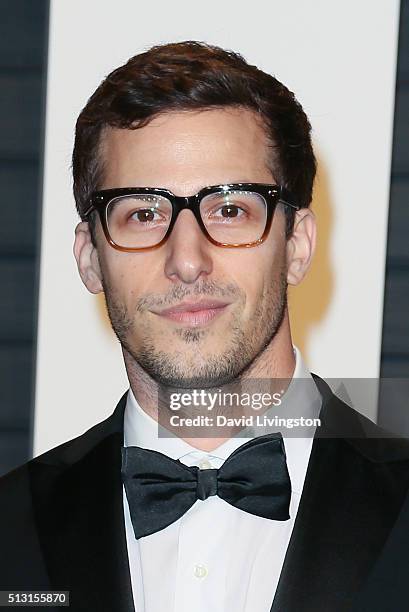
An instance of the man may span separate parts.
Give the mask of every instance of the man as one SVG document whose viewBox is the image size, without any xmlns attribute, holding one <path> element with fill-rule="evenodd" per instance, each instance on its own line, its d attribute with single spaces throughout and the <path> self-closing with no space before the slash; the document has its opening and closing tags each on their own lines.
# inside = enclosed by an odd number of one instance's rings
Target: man
<svg viewBox="0 0 409 612">
<path fill-rule="evenodd" d="M 111 417 L 77 438 L 41 456 L 1 479 L 2 531 L 1 590 L 69 590 L 71 610 L 119 611 L 314 611 L 368 609 L 373 568 L 377 568 L 404 503 L 409 484 L 409 445 L 405 440 L 383 439 L 384 432 L 337 399 L 323 381 L 310 375 L 298 350 L 292 344 L 286 298 L 287 284 L 298 285 L 309 268 L 315 244 L 315 220 L 309 207 L 316 167 L 307 117 L 288 88 L 236 55 L 208 45 L 190 42 L 155 47 L 114 71 L 93 94 L 78 119 L 73 159 L 74 193 L 81 220 L 76 229 L 74 252 L 82 280 L 91 293 L 104 293 L 112 326 L 121 344 L 130 386 Z M 170 409 L 161 395 L 164 390 L 222 390 L 260 380 L 285 381 L 282 398 L 305 419 L 321 418 L 314 437 L 254 433 L 241 438 L 231 430 L 186 429 L 182 435 L 159 436 L 158 424 L 170 426 Z"/>
</svg>

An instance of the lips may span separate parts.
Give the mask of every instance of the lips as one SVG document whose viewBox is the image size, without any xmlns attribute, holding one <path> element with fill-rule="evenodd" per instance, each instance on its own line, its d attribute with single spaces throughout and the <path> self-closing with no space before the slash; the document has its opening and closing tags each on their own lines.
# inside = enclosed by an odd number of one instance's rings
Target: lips
<svg viewBox="0 0 409 612">
<path fill-rule="evenodd" d="M 211 321 L 224 312 L 229 304 L 224 302 L 220 302 L 215 300 L 203 300 L 196 302 L 186 302 L 154 313 L 162 317 L 169 319 L 173 321 L 195 327 L 204 325 Z"/>
</svg>

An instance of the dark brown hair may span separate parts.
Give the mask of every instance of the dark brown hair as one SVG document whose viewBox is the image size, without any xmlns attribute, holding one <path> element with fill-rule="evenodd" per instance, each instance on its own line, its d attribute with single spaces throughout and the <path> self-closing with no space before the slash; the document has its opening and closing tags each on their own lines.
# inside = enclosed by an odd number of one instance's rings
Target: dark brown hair
<svg viewBox="0 0 409 612">
<path fill-rule="evenodd" d="M 292 192 L 301 207 L 307 207 L 311 203 L 313 182 L 316 170 L 316 163 L 311 142 L 311 127 L 306 115 L 292 92 L 272 76 L 249 64 L 239 54 L 196 41 L 187 41 L 156 46 L 145 52 L 133 57 L 125 64 L 108 75 L 88 101 L 77 120 L 73 159 L 74 195 L 78 212 L 82 218 L 91 192 L 99 188 L 104 165 L 99 152 L 102 131 L 108 126 L 126 129 L 136 129 L 144 126 L 161 113 L 205 109 L 212 107 L 243 107 L 255 111 L 260 117 L 266 130 L 271 149 L 270 168 L 276 181 Z M 293 217 L 292 209 L 287 211 L 287 235 L 292 231 Z"/>
</svg>

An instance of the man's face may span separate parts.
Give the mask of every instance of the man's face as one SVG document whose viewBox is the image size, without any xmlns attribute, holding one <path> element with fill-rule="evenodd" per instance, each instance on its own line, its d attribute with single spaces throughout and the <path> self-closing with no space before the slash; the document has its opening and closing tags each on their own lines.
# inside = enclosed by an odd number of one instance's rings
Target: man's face
<svg viewBox="0 0 409 612">
<path fill-rule="evenodd" d="M 277 207 L 269 235 L 263 244 L 250 248 L 220 248 L 210 243 L 203 234 L 190 209 L 182 211 L 167 242 L 157 249 L 145 252 L 127 253 L 115 250 L 105 240 L 99 220 L 97 227 L 97 272 L 102 284 L 112 325 L 126 352 L 159 383 L 179 387 L 199 387 L 217 386 L 233 380 L 249 366 L 274 337 L 281 324 L 286 305 L 287 266 L 284 211 Z M 269 152 L 265 133 L 257 118 L 251 111 L 242 109 L 213 109 L 199 112 L 169 113 L 158 117 L 145 127 L 133 130 L 109 128 L 104 135 L 101 154 L 104 162 L 104 176 L 100 189 L 127 187 L 163 187 L 180 196 L 193 195 L 205 186 L 241 182 L 276 183 L 267 165 Z M 186 303 L 205 301 L 200 312 L 173 313 L 168 310 Z"/>
</svg>

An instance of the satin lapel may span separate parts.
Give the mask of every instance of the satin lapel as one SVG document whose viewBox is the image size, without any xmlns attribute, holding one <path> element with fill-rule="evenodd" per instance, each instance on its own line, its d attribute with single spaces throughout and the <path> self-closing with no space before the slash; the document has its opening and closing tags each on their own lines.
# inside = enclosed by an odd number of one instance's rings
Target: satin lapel
<svg viewBox="0 0 409 612">
<path fill-rule="evenodd" d="M 121 449 L 123 438 L 123 432 L 114 430 L 112 418 L 97 429 L 91 447 L 81 458 L 68 466 L 34 464 L 32 477 L 39 536 L 53 589 L 70 590 L 70 612 L 134 612 L 123 513 L 121 470 Z M 123 404 L 116 409 L 116 424 L 122 429 Z"/>
<path fill-rule="evenodd" d="M 344 464 L 345 458 L 339 440 L 325 440 L 319 439 L 314 442 L 303 492 L 297 516 L 271 611 L 276 612 L 300 612 L 328 610 L 332 612 L 343 609 L 340 604 L 353 585 L 357 577 L 356 569 L 362 565 L 359 557 L 368 554 L 363 547 L 357 545 L 357 535 L 360 520 L 364 520 L 361 526 L 366 529 L 364 517 L 360 514 L 360 519 L 351 521 L 354 511 L 351 500 L 340 499 L 337 483 L 339 479 L 347 478 L 351 470 Z"/>
<path fill-rule="evenodd" d="M 333 396 L 328 398 L 321 414 L 324 414 L 322 437 L 314 439 L 313 445 L 299 508 L 272 607 L 270 612 L 313 612 L 330 610 L 334 612 L 348 610 L 353 597 L 366 578 L 381 550 L 399 511 L 402 495 L 396 492 L 396 482 L 390 478 L 382 463 L 371 461 L 358 451 L 355 445 L 345 438 L 325 437 L 329 432 L 325 428 L 325 416 L 330 415 L 337 424 L 342 420 L 349 433 L 355 428 L 354 435 L 358 436 L 362 430 L 359 415 Z"/>
</svg>

